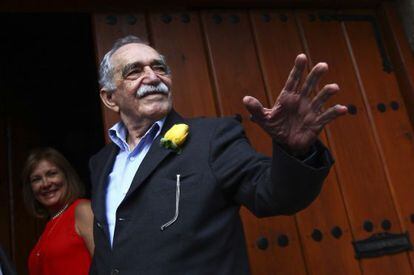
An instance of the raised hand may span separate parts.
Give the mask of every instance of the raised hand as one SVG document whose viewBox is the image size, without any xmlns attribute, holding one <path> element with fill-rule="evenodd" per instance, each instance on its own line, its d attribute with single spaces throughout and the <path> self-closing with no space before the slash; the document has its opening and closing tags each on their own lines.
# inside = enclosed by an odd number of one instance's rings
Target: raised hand
<svg viewBox="0 0 414 275">
<path fill-rule="evenodd" d="M 298 155 L 306 153 L 315 141 L 325 125 L 338 117 L 347 113 L 347 107 L 339 104 L 322 111 L 323 105 L 330 97 L 338 92 L 339 88 L 337 84 L 329 84 L 324 86 L 312 100 L 309 95 L 316 87 L 323 74 L 327 72 L 329 66 L 325 63 L 319 63 L 314 66 L 301 87 L 300 83 L 307 64 L 307 58 L 303 53 L 296 57 L 294 66 L 286 82 L 284 87 L 272 108 L 264 108 L 260 101 L 253 97 L 247 96 L 243 97 L 243 102 L 248 110 L 251 114 L 251 119 L 259 125 L 275 140 L 291 152 Z"/>
</svg>

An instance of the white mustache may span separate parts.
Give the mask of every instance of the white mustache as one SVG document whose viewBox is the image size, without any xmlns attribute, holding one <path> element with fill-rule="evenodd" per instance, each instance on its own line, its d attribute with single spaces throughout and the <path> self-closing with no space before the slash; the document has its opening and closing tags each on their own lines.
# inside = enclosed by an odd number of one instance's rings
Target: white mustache
<svg viewBox="0 0 414 275">
<path fill-rule="evenodd" d="M 169 91 L 169 88 L 162 82 L 160 82 L 160 83 L 156 85 L 152 85 L 142 84 L 139 88 L 136 93 L 137 97 L 141 98 L 142 97 L 147 95 L 148 94 L 156 92 L 161 93 L 168 95 Z"/>
</svg>

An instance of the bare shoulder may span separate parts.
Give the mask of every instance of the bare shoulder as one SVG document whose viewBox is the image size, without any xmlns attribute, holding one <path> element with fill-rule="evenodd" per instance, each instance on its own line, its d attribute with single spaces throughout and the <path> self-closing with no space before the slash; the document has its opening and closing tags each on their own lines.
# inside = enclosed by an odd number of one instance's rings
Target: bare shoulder
<svg viewBox="0 0 414 275">
<path fill-rule="evenodd" d="M 75 229 L 78 235 L 84 239 L 86 245 L 91 256 L 93 256 L 94 249 L 93 232 L 93 213 L 91 208 L 91 204 L 89 200 L 83 199 L 76 205 L 75 210 Z"/>
<path fill-rule="evenodd" d="M 85 219 L 89 219 L 92 217 L 93 219 L 93 214 L 92 212 L 90 200 L 84 199 L 83 198 L 76 206 L 75 211 L 75 215 L 76 219 L 81 219 L 81 220 Z"/>
</svg>

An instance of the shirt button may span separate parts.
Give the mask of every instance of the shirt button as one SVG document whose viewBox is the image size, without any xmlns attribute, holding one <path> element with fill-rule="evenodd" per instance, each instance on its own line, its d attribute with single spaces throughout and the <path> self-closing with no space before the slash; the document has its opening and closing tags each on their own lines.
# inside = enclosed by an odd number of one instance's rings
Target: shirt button
<svg viewBox="0 0 414 275">
<path fill-rule="evenodd" d="M 102 227 L 101 223 L 97 222 L 96 224 L 98 228 L 102 228 Z"/>
<path fill-rule="evenodd" d="M 135 157 L 130 157 L 130 159 L 129 157 L 130 161 L 134 161 L 135 159 Z"/>
</svg>

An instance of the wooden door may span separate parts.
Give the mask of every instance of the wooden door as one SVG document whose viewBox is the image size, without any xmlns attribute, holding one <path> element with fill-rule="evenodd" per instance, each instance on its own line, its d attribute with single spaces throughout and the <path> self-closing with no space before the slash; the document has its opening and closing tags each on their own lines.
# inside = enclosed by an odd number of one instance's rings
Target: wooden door
<svg viewBox="0 0 414 275">
<path fill-rule="evenodd" d="M 94 14 L 95 37 L 98 56 L 100 60 L 116 38 L 129 34 L 143 36 L 166 57 L 173 72 L 173 92 L 175 109 L 186 116 L 214 116 L 239 115 L 254 148 L 268 155 L 271 151 L 270 139 L 250 120 L 241 100 L 244 95 L 253 95 L 267 105 L 274 103 L 283 85 L 297 53 L 306 52 L 312 66 L 320 61 L 328 62 L 330 70 L 321 84 L 336 82 L 341 86 L 341 93 L 328 104 L 342 103 L 350 106 L 350 114 L 331 125 L 322 133 L 321 139 L 332 149 L 336 162 L 319 197 L 310 207 L 294 216 L 258 219 L 242 208 L 243 219 L 252 272 L 258 274 L 413 274 L 412 251 L 356 260 L 352 243 L 369 237 L 377 233 L 405 233 L 412 237 L 414 207 L 412 178 L 414 158 L 413 132 L 397 80 L 377 18 L 372 10 L 321 11 L 305 10 L 298 11 L 245 9 L 241 10 L 205 10 L 193 11 L 153 11 L 132 15 L 120 14 L 116 15 Z M 119 118 L 114 114 L 104 110 L 105 129 Z"/>
</svg>

